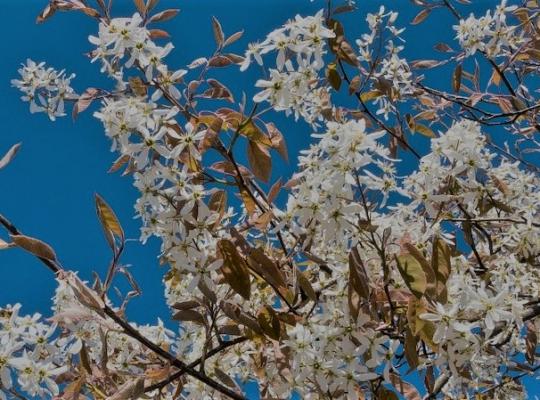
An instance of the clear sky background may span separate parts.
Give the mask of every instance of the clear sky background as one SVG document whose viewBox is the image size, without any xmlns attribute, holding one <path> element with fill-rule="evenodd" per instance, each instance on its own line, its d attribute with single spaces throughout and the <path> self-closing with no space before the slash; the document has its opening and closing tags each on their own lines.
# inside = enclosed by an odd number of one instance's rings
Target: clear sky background
<svg viewBox="0 0 540 400">
<path fill-rule="evenodd" d="M 88 35 L 97 33 L 97 22 L 79 13 L 59 13 L 42 25 L 35 25 L 35 18 L 46 4 L 46 0 L 0 0 L 1 25 L 0 98 L 0 154 L 5 153 L 13 143 L 22 142 L 22 147 L 14 162 L 0 172 L 0 212 L 13 222 L 25 234 L 42 239 L 51 244 L 65 267 L 80 271 L 81 278 L 90 280 L 94 270 L 103 277 L 110 259 L 110 252 L 95 214 L 93 193 L 100 193 L 115 210 L 129 238 L 138 239 L 140 223 L 135 219 L 133 205 L 138 195 L 130 178 L 106 172 L 117 156 L 109 151 L 110 145 L 99 122 L 92 117 L 95 106 L 83 113 L 75 122 L 69 116 L 52 123 L 45 114 L 29 114 L 27 103 L 20 101 L 18 91 L 10 86 L 10 79 L 16 78 L 18 66 L 28 58 L 38 61 L 45 61 L 53 67 L 78 74 L 72 85 L 80 94 L 88 87 L 109 87 L 110 83 L 99 75 L 99 64 L 91 64 L 83 54 L 92 48 L 87 39 Z M 325 6 L 322 0 L 162 0 L 158 9 L 181 8 L 181 12 L 175 19 L 162 25 L 171 35 L 175 48 L 167 59 L 171 68 L 182 68 L 194 59 L 211 54 L 214 48 L 211 21 L 212 14 L 220 20 L 227 35 L 244 28 L 245 36 L 231 47 L 231 51 L 242 54 L 248 42 L 262 39 L 271 31 L 296 14 L 308 15 Z M 436 10 L 421 26 L 407 26 L 419 10 L 408 0 L 357 0 L 361 11 L 345 19 L 345 27 L 351 40 L 367 29 L 363 17 L 367 11 L 375 11 L 381 3 L 400 13 L 397 26 L 406 26 L 406 55 L 411 59 L 445 57 L 431 50 L 435 44 L 442 41 L 452 44 L 454 21 L 446 10 Z M 55 285 L 51 273 L 32 257 L 15 249 L 0 252 L 0 305 L 21 302 L 25 313 L 39 312 L 48 316 Z M 123 258 L 143 290 L 143 296 L 132 300 L 128 309 L 129 318 L 139 323 L 154 323 L 159 315 L 169 326 L 173 326 L 164 300 L 161 279 L 166 269 L 158 265 L 159 242 L 151 240 L 144 246 L 136 241 L 128 242 Z M 278 164 L 273 173 L 273 180 L 280 176 L 290 177 L 298 150 L 308 146 L 310 127 L 277 114 L 274 120 L 288 142 L 291 164 Z M 218 72 L 239 100 L 244 90 L 249 98 L 255 93 L 253 86 L 260 74 L 256 67 L 243 74 L 236 68 Z M 473 0 L 474 6 L 460 8 L 466 16 L 470 11 L 480 15 L 499 2 L 492 0 Z M 130 16 L 135 9 L 131 0 L 115 0 L 113 16 Z M 414 145 L 425 151 L 429 145 L 428 138 L 414 137 Z M 439 88 L 449 88 L 449 82 L 438 82 L 438 75 L 427 82 Z M 352 99 L 344 97 L 344 101 L 354 104 Z"/>
</svg>

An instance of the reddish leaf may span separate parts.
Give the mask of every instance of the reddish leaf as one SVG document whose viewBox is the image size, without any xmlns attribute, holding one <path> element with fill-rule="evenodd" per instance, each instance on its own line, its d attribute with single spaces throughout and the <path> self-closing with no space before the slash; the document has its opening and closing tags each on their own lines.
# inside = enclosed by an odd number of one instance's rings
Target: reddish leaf
<svg viewBox="0 0 540 400">
<path fill-rule="evenodd" d="M 221 270 L 227 282 L 233 290 L 247 300 L 249 300 L 251 292 L 251 282 L 248 267 L 245 260 L 240 255 L 235 246 L 230 240 L 223 239 L 218 242 L 217 248 L 219 257 L 224 261 Z"/>
<path fill-rule="evenodd" d="M 282 185 L 281 178 L 279 178 L 272 186 L 270 189 L 267 197 L 268 203 L 272 204 L 277 197 L 282 187 Z"/>
<path fill-rule="evenodd" d="M 151 39 L 159 39 L 168 38 L 170 37 L 169 33 L 163 30 L 157 29 L 153 29 L 148 31 Z"/>
<path fill-rule="evenodd" d="M 259 179 L 267 183 L 271 174 L 271 166 L 272 168 L 271 158 L 270 154 L 267 148 L 260 144 L 253 141 L 249 141 L 248 145 L 247 154 L 250 166 L 254 175 Z"/>
<path fill-rule="evenodd" d="M 263 306 L 259 311 L 257 318 L 259 324 L 262 329 L 267 336 L 275 340 L 279 340 L 281 336 L 281 323 L 272 307 L 268 306 Z"/>
<path fill-rule="evenodd" d="M 205 325 L 205 318 L 199 313 L 198 312 L 191 309 L 184 309 L 175 313 L 172 318 L 173 320 L 186 321 L 192 322 L 196 323 L 200 325 Z"/>
<path fill-rule="evenodd" d="M 84 110 L 88 108 L 99 92 L 99 90 L 95 88 L 88 88 L 79 98 L 73 107 L 72 116 L 74 120 L 77 117 L 79 113 L 83 112 Z"/>
<path fill-rule="evenodd" d="M 452 80 L 452 86 L 455 93 L 459 92 L 461 85 L 462 69 L 462 65 L 458 64 L 454 70 Z"/>
<path fill-rule="evenodd" d="M 241 38 L 244 32 L 244 29 L 233 34 L 227 38 L 223 44 L 223 48 L 224 47 L 233 43 Z"/>
<path fill-rule="evenodd" d="M 422 22 L 429 16 L 432 10 L 431 8 L 425 8 L 417 14 L 413 20 L 411 22 L 412 25 L 420 24 Z"/>
<path fill-rule="evenodd" d="M 133 0 L 136 7 L 140 14 L 143 16 L 146 14 L 147 10 L 144 0 Z"/>
<path fill-rule="evenodd" d="M 233 62 L 229 57 L 218 55 L 213 57 L 208 61 L 208 65 L 212 67 L 225 67 L 230 65 L 234 63 Z"/>
<path fill-rule="evenodd" d="M 23 235 L 11 235 L 13 242 L 18 246 L 32 254 L 38 257 L 49 260 L 56 260 L 56 255 L 53 249 L 47 244 L 37 239 Z"/>
<path fill-rule="evenodd" d="M 175 17 L 180 11 L 179 9 L 168 9 L 163 11 L 152 16 L 149 20 L 149 22 L 161 22 L 169 20 Z"/>
<path fill-rule="evenodd" d="M 215 41 L 220 48 L 223 46 L 224 42 L 224 37 L 225 37 L 220 23 L 217 19 L 216 17 L 212 17 L 212 24 Z"/>
</svg>

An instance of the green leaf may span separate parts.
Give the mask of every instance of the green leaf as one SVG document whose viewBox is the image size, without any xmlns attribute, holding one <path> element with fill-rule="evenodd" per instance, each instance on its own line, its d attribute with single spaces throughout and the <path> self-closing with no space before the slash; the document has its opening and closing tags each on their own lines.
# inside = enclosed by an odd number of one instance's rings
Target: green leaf
<svg viewBox="0 0 540 400">
<path fill-rule="evenodd" d="M 342 81 L 341 82 L 341 77 L 339 73 L 336 68 L 336 64 L 334 63 L 330 63 L 327 68 L 326 73 L 327 78 L 330 84 L 334 90 L 339 91 Z"/>
<path fill-rule="evenodd" d="M 271 338 L 275 340 L 279 340 L 281 336 L 281 323 L 272 307 L 268 306 L 263 306 L 260 310 L 257 316 L 258 323 L 266 335 Z"/>
<path fill-rule="evenodd" d="M 404 254 L 396 257 L 397 267 L 407 286 L 416 297 L 421 298 L 425 293 L 427 286 L 427 282 L 426 275 L 419 261 L 410 254 Z"/>
<path fill-rule="evenodd" d="M 424 256 L 421 251 L 417 249 L 417 247 L 410 243 L 406 243 L 404 246 L 407 250 L 409 254 L 413 256 L 419 263 L 425 275 L 427 283 L 426 286 L 425 295 L 435 299 L 437 293 L 436 290 L 437 282 L 435 273 L 430 263 Z"/>
<path fill-rule="evenodd" d="M 422 124 L 416 123 L 414 126 L 414 131 L 419 133 L 423 135 L 424 136 L 431 138 L 435 138 L 436 136 L 434 132 L 431 129 L 426 126 Z"/>
<path fill-rule="evenodd" d="M 303 272 L 299 270 L 297 270 L 297 275 L 298 283 L 300 287 L 305 293 L 309 299 L 315 302 L 316 302 L 318 301 L 318 297 L 309 280 Z"/>
</svg>

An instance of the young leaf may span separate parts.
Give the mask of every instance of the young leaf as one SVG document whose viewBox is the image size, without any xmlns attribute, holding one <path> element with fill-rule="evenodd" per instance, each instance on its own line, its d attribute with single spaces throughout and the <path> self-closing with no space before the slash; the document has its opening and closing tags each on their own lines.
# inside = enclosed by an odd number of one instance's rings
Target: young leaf
<svg viewBox="0 0 540 400">
<path fill-rule="evenodd" d="M 353 77 L 350 82 L 348 91 L 349 95 L 351 95 L 356 92 L 357 92 L 360 87 L 361 83 L 361 79 L 359 75 L 357 75 Z"/>
<path fill-rule="evenodd" d="M 326 74 L 328 81 L 334 90 L 339 91 L 341 84 L 341 77 L 339 73 L 336 68 L 336 64 L 334 63 L 330 63 L 327 68 L 326 70 Z"/>
<path fill-rule="evenodd" d="M 53 249 L 47 244 L 37 239 L 23 235 L 11 235 L 13 242 L 19 247 L 38 257 L 49 260 L 56 260 L 56 255 Z"/>
<path fill-rule="evenodd" d="M 431 8 L 425 8 L 419 12 L 411 22 L 412 25 L 416 25 L 419 24 L 425 20 L 430 14 L 432 10 Z"/>
<path fill-rule="evenodd" d="M 253 174 L 259 179 L 265 182 L 268 182 L 270 178 L 272 165 L 271 158 L 270 154 L 267 148 L 260 144 L 250 140 L 248 144 L 247 153 L 248 158 Z"/>
<path fill-rule="evenodd" d="M 220 222 L 221 218 L 226 210 L 227 204 L 227 192 L 224 190 L 218 190 L 211 194 L 208 204 L 209 209 L 219 214 L 220 218 L 216 222 L 216 227 Z"/>
<path fill-rule="evenodd" d="M 238 389 L 238 386 L 233 378 L 232 378 L 227 374 L 219 368 L 215 368 L 214 372 L 219 380 L 225 384 L 227 386 L 234 389 Z"/>
<path fill-rule="evenodd" d="M 526 346 L 526 358 L 530 365 L 535 365 L 535 358 L 537 347 L 538 342 L 538 338 L 536 332 L 535 326 L 532 322 L 528 321 L 525 325 L 527 334 L 526 333 L 526 338 L 525 342 Z"/>
<path fill-rule="evenodd" d="M 175 17 L 180 11 L 179 9 L 167 9 L 152 16 L 149 20 L 149 22 L 161 22 L 169 20 Z"/>
<path fill-rule="evenodd" d="M 249 249 L 249 254 L 247 261 L 250 267 L 266 281 L 278 289 L 278 290 L 285 298 L 288 294 L 288 290 L 285 278 L 281 270 L 277 267 L 275 262 L 268 257 L 261 248 Z"/>
<path fill-rule="evenodd" d="M 225 56 L 219 55 L 212 57 L 208 62 L 208 66 L 213 67 L 225 67 L 230 65 L 234 63 L 230 58 Z"/>
<path fill-rule="evenodd" d="M 150 30 L 149 31 L 149 35 L 151 39 L 165 39 L 170 37 L 169 33 L 163 30 L 159 29 L 152 29 Z"/>
<path fill-rule="evenodd" d="M 259 311 L 257 318 L 259 324 L 262 329 L 267 336 L 275 340 L 279 340 L 281 336 L 281 323 L 272 307 L 268 306 L 263 306 Z"/>
<path fill-rule="evenodd" d="M 422 267 L 418 261 L 410 254 L 406 253 L 396 257 L 397 267 L 407 286 L 417 298 L 421 298 L 426 290 L 427 284 L 426 276 Z"/>
<path fill-rule="evenodd" d="M 225 37 L 220 23 L 217 19 L 217 18 L 213 16 L 212 19 L 212 24 L 214 36 L 216 42 L 219 48 L 223 47 L 224 41 L 224 37 Z"/>
<path fill-rule="evenodd" d="M 415 129 L 414 131 L 419 133 L 423 135 L 424 136 L 431 138 L 435 138 L 436 136 L 434 132 L 429 128 L 426 126 L 422 124 L 416 123 L 414 127 Z"/>
<path fill-rule="evenodd" d="M 409 370 L 414 370 L 419 364 L 419 359 L 417 351 L 417 340 L 415 335 L 414 335 L 409 327 L 407 327 L 405 332 L 404 351 L 407 362 L 408 362 Z"/>
<path fill-rule="evenodd" d="M 73 107 L 72 116 L 74 120 L 77 117 L 79 113 L 83 112 L 84 110 L 88 108 L 99 92 L 99 90 L 95 88 L 88 88 L 79 98 Z"/>
<path fill-rule="evenodd" d="M 144 394 L 144 377 L 139 377 L 139 378 L 127 380 L 123 385 L 119 387 L 113 395 L 107 398 L 107 400 L 127 400 L 140 398 L 141 395 Z"/>
<path fill-rule="evenodd" d="M 199 313 L 198 312 L 191 309 L 185 309 L 177 312 L 173 315 L 172 319 L 174 320 L 183 321 L 187 321 L 196 323 L 200 325 L 205 325 L 205 318 Z"/>
<path fill-rule="evenodd" d="M 36 23 L 42 23 L 47 19 L 51 17 L 56 12 L 56 8 L 54 7 L 50 4 L 48 4 L 45 8 L 38 16 L 36 19 Z"/>
<path fill-rule="evenodd" d="M 135 5 L 141 16 L 144 16 L 146 14 L 147 10 L 144 0 L 133 0 Z"/>
<path fill-rule="evenodd" d="M 174 304 L 173 304 L 172 308 L 174 308 L 178 310 L 189 310 L 200 306 L 201 305 L 198 301 L 192 300 L 187 300 L 189 301 L 178 302 Z"/>
<path fill-rule="evenodd" d="M 272 204 L 277 197 L 282 187 L 282 185 L 281 178 L 279 178 L 271 187 L 267 196 L 268 204 Z"/>
<path fill-rule="evenodd" d="M 257 210 L 257 206 L 252 197 L 244 188 L 240 188 L 240 197 L 242 200 L 248 214 L 248 215 L 252 216 L 256 211 Z"/>
<path fill-rule="evenodd" d="M 316 302 L 318 301 L 318 297 L 309 280 L 303 272 L 299 270 L 297 270 L 297 274 L 298 284 L 310 300 Z"/>
<path fill-rule="evenodd" d="M 21 147 L 21 143 L 16 143 L 18 144 L 13 145 L 4 156 L 0 160 L 0 169 L 4 168 L 6 166 L 10 163 L 17 153 L 20 147 Z"/>
<path fill-rule="evenodd" d="M 370 291 L 369 284 L 369 280 L 368 276 L 356 247 L 351 250 L 349 254 L 349 283 L 362 299 L 369 299 Z"/>
<path fill-rule="evenodd" d="M 119 221 L 111 207 L 110 207 L 100 195 L 95 194 L 95 198 L 96 210 L 98 217 L 101 223 L 107 240 L 113 251 L 116 251 L 116 246 L 114 240 L 114 236 L 118 237 L 122 243 L 125 239 L 124 232 Z"/>
<path fill-rule="evenodd" d="M 245 260 L 239 254 L 235 246 L 230 240 L 222 239 L 217 243 L 218 255 L 223 259 L 223 263 L 221 270 L 227 283 L 231 286 L 232 289 L 248 301 L 251 293 L 251 282 L 248 267 Z"/>
<path fill-rule="evenodd" d="M 130 158 L 130 156 L 126 154 L 123 155 L 116 159 L 107 172 L 112 173 L 118 171 L 121 167 L 129 162 Z"/>
<path fill-rule="evenodd" d="M 288 162 L 288 153 L 287 148 L 283 134 L 280 132 L 274 124 L 270 122 L 266 124 L 266 128 L 270 137 L 271 145 L 278 153 L 285 162 Z"/>
<path fill-rule="evenodd" d="M 415 387 L 409 383 L 402 380 L 400 376 L 394 373 L 390 374 L 390 379 L 393 385 L 406 400 L 420 400 L 423 399 Z"/>
<path fill-rule="evenodd" d="M 458 93 L 460 89 L 461 85 L 462 75 L 462 65 L 458 64 L 454 70 L 452 80 L 452 85 L 454 92 Z"/>
<path fill-rule="evenodd" d="M 412 255 L 419 263 L 426 277 L 427 282 L 426 289 L 426 295 L 435 297 L 436 293 L 436 285 L 437 285 L 435 273 L 427 259 L 423 255 L 421 251 L 417 249 L 417 247 L 410 243 L 405 243 L 404 246 L 410 255 Z"/>
<path fill-rule="evenodd" d="M 233 34 L 226 39 L 223 44 L 223 47 L 227 46 L 233 43 L 241 38 L 244 32 L 244 29 Z"/>
</svg>

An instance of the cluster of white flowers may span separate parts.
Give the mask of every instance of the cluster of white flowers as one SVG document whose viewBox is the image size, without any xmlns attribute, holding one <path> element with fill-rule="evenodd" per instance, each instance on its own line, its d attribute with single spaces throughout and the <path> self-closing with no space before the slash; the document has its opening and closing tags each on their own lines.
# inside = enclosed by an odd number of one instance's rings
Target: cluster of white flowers
<svg viewBox="0 0 540 400">
<path fill-rule="evenodd" d="M 169 41 L 165 46 L 159 46 L 152 41 L 150 33 L 144 24 L 141 16 L 137 12 L 130 18 L 115 18 L 107 22 L 100 22 L 98 36 L 89 36 L 89 41 L 98 47 L 92 53 L 92 61 L 101 60 L 102 64 L 102 72 L 106 72 L 111 76 L 119 80 L 122 75 L 122 65 L 128 68 L 135 67 L 143 69 L 148 82 L 152 82 L 157 72 L 168 79 L 169 83 L 177 82 L 186 71 L 179 71 L 170 73 L 166 64 L 162 62 L 174 47 Z"/>
<path fill-rule="evenodd" d="M 400 35 L 404 32 L 404 28 L 396 28 L 395 23 L 399 13 L 388 11 L 382 5 L 376 14 L 368 14 L 366 18 L 370 31 L 361 35 L 356 41 L 359 48 L 358 61 L 362 64 L 366 64 L 370 80 L 375 83 L 376 87 L 387 84 L 391 89 L 386 93 L 382 93 L 374 98 L 377 105 L 377 115 L 382 114 L 386 120 L 395 110 L 394 102 L 412 94 L 414 90 L 411 71 L 408 62 L 399 54 L 404 50 L 404 45 L 396 45 L 395 42 L 405 42 Z M 381 52 L 380 43 L 383 39 L 386 43 L 384 48 L 385 52 Z M 378 61 L 377 67 L 370 71 L 375 57 Z"/>
<path fill-rule="evenodd" d="M 334 398 L 354 399 L 358 392 L 358 387 L 367 387 L 370 381 L 376 381 L 382 376 L 387 383 L 391 382 L 390 374 L 393 370 L 392 361 L 399 342 L 393 340 L 369 326 L 370 317 L 361 314 L 356 321 L 352 319 L 347 303 L 347 287 L 342 282 L 337 282 L 337 287 L 329 293 L 328 297 L 321 300 L 320 309 L 313 316 L 312 323 L 305 325 L 298 325 L 288 331 L 288 339 L 283 342 L 292 357 L 290 374 L 294 389 L 306 399 L 318 398 L 313 394 L 319 392 L 332 393 Z M 271 377 L 274 372 L 272 366 L 265 372 Z"/>
<path fill-rule="evenodd" d="M 516 35 L 517 26 L 509 25 L 507 21 L 507 13 L 517 10 L 517 6 L 506 6 L 507 1 L 503 0 L 500 5 L 497 6 L 492 15 L 491 10 L 488 10 L 484 16 L 478 18 L 471 14 L 465 19 L 460 20 L 459 25 L 453 26 L 457 33 L 456 37 L 467 55 L 472 55 L 477 51 L 485 52 L 489 57 L 496 57 L 511 52 L 511 49 L 519 46 L 523 40 L 522 35 Z"/>
<path fill-rule="evenodd" d="M 263 65 L 262 55 L 273 52 L 277 52 L 276 61 L 276 68 L 269 68 L 270 78 L 257 81 L 256 86 L 264 89 L 253 98 L 255 102 L 267 101 L 277 110 L 286 111 L 287 115 L 294 113 L 296 119 L 300 117 L 312 124 L 319 120 L 322 110 L 329 108 L 328 85 L 324 83 L 320 75 L 320 71 L 324 66 L 325 43 L 328 38 L 333 38 L 336 34 L 324 26 L 324 17 L 322 9 L 315 16 L 302 17 L 298 15 L 282 27 L 271 32 L 263 42 L 251 44 L 245 55 L 245 59 L 241 66 L 241 70 L 247 69 L 253 57 L 259 65 Z"/>
<path fill-rule="evenodd" d="M 55 396 L 59 394 L 59 387 L 55 381 L 56 377 L 68 371 L 68 354 L 66 346 L 55 334 L 56 325 L 44 323 L 40 314 L 21 316 L 20 312 L 21 304 L 15 304 L 0 309 L 0 399 L 5 400 L 12 397 L 10 390 L 15 390 L 15 385 L 13 381 L 13 375 L 17 375 L 17 386 L 31 396 L 38 396 L 42 398 Z"/>
<path fill-rule="evenodd" d="M 438 205 L 448 203 L 452 200 L 459 200 L 471 211 L 478 205 L 474 200 L 477 196 L 477 191 L 482 187 L 482 183 L 477 180 L 477 175 L 486 171 L 491 164 L 492 154 L 484 150 L 485 146 L 485 138 L 480 131 L 480 127 L 474 123 L 465 121 L 459 124 L 455 124 L 447 133 L 438 138 L 432 139 L 431 144 L 432 152 L 420 160 L 419 171 L 408 176 L 405 180 L 405 188 L 414 201 L 408 205 L 413 208 L 420 204 L 424 206 L 430 217 L 435 218 L 440 211 Z M 444 186 L 451 184 L 460 185 L 454 189 L 455 195 L 448 192 Z M 442 187 L 444 193 L 439 192 Z"/>
<path fill-rule="evenodd" d="M 76 74 L 66 75 L 64 70 L 58 71 L 50 67 L 46 67 L 44 62 L 36 63 L 29 59 L 18 71 L 21 76 L 21 79 L 14 79 L 11 81 L 12 85 L 24 93 L 22 100 L 30 103 L 30 110 L 32 113 L 41 112 L 47 113 L 50 119 L 54 121 L 56 117 L 65 115 L 65 100 L 73 100 L 78 97 L 70 86 L 71 81 Z"/>
<path fill-rule="evenodd" d="M 329 246 L 339 246 L 350 239 L 351 232 L 356 231 L 359 221 L 358 215 L 363 211 L 364 207 L 355 196 L 357 190 L 370 190 L 382 194 L 383 200 L 379 206 L 383 207 L 390 194 L 397 189 L 394 171 L 389 155 L 389 150 L 376 140 L 384 136 L 384 131 L 367 133 L 364 119 L 356 121 L 352 120 L 341 123 L 328 122 L 324 133 L 311 135 L 321 140 L 300 154 L 299 165 L 301 171 L 292 178 L 298 182 L 288 200 L 287 209 L 282 216 L 282 224 L 276 229 L 280 229 L 285 222 L 291 225 L 292 232 L 297 235 L 307 234 L 309 239 L 304 245 L 308 245 L 312 240 Z M 380 176 L 375 175 L 378 170 Z M 275 211 L 279 215 L 281 211 Z"/>
<path fill-rule="evenodd" d="M 322 388 L 339 389 L 349 393 L 340 377 L 345 370 L 339 360 L 361 361 L 365 350 L 358 338 L 351 347 L 333 337 L 331 327 L 339 324 L 338 313 L 351 322 L 349 306 L 346 302 L 350 249 L 360 245 L 369 282 L 377 282 L 385 277 L 378 250 L 365 244 L 370 231 L 378 238 L 386 237 L 386 255 L 389 259 L 400 254 L 404 240 L 413 244 L 429 258 L 433 256 L 429 244 L 437 237 L 453 247 L 455 239 L 439 216 L 457 219 L 458 226 L 466 219 L 479 219 L 489 239 L 475 229 L 471 237 L 487 271 L 482 270 L 473 253 L 452 256 L 445 303 L 426 304 L 420 317 L 433 326 L 430 341 L 441 349 L 436 355 L 425 359 L 422 367 L 433 366 L 443 375 L 451 377 L 443 391 L 451 398 L 458 398 L 475 389 L 478 381 L 498 383 L 505 369 L 514 365 L 516 352 L 524 352 L 523 320 L 524 304 L 537 298 L 540 285 L 533 261 L 540 253 L 538 217 L 540 210 L 532 205 L 540 202 L 540 182 L 534 174 L 524 171 L 515 163 L 509 163 L 491 153 L 477 124 L 467 121 L 458 122 L 438 138 L 432 140 L 432 152 L 421 160 L 420 170 L 402 181 L 393 175 L 393 165 L 384 161 L 388 154 L 375 142 L 382 134 L 365 134 L 363 122 L 349 121 L 343 124 L 329 123 L 325 134 L 313 135 L 322 139 L 300 157 L 301 172 L 294 177 L 295 185 L 289 198 L 286 211 L 274 210 L 283 222 L 278 228 L 291 227 L 290 245 L 299 242 L 293 238 L 304 237 L 303 248 L 330 266 L 331 275 L 319 268 L 322 261 L 309 263 L 304 273 L 313 278 L 314 289 L 324 289 L 309 325 L 288 329 L 290 352 L 297 389 L 306 395 Z M 412 200 L 407 204 L 392 206 L 383 214 L 369 210 L 367 222 L 362 196 L 369 198 L 368 192 L 377 193 L 374 203 L 367 203 L 367 209 L 372 210 L 374 205 L 384 206 L 385 197 L 391 190 Z M 354 383 L 361 386 L 364 379 L 375 379 L 380 370 L 370 371 L 370 361 L 364 359 L 354 369 Z M 390 339 L 381 334 L 363 330 L 361 322 L 353 325 L 372 342 L 391 349 Z M 402 296 L 406 285 L 396 268 L 388 272 L 394 285 L 393 296 Z M 333 353 L 333 346 L 338 343 L 342 350 L 359 357 Z M 383 177 L 375 176 L 373 166 L 383 173 Z M 391 361 L 385 371 L 394 371 Z M 306 387 L 304 376 L 312 377 Z M 339 333 L 339 337 L 346 341 L 346 335 Z M 361 197 L 358 189 L 366 191 Z"/>
<path fill-rule="evenodd" d="M 443 391 L 453 399 L 461 396 L 478 381 L 498 383 L 505 366 L 510 367 L 516 362 L 512 357 L 516 351 L 524 352 L 523 322 L 524 304 L 538 297 L 540 286 L 534 261 L 540 254 L 540 227 L 534 223 L 540 215 L 538 207 L 531 205 L 540 202 L 540 182 L 537 176 L 519 168 L 518 163 L 510 163 L 496 156 L 487 149 L 485 139 L 476 123 L 463 121 L 453 125 L 448 131 L 432 141 L 432 152 L 420 160 L 420 169 L 404 180 L 403 190 L 413 202 L 398 206 L 391 215 L 393 234 L 401 236 L 405 233 L 424 251 L 430 251 L 424 245 L 426 237 L 416 233 L 411 222 L 423 217 L 427 221 L 441 219 L 456 223 L 467 233 L 467 224 L 473 227 L 469 238 L 462 238 L 477 252 L 452 257 L 452 271 L 447 282 L 447 304 L 435 303 L 432 311 L 422 313 L 420 317 L 434 324 L 433 342 L 443 350 L 429 362 L 451 378 Z M 463 375 L 464 369 L 470 371 L 473 377 Z M 436 231 L 442 232 L 443 226 L 438 222 Z M 452 243 L 452 236 L 446 236 L 447 243 Z"/>
<path fill-rule="evenodd" d="M 425 209 L 431 219 L 441 215 L 451 218 L 488 219 L 506 219 L 507 230 L 504 235 L 492 234 L 497 242 L 491 246 L 501 246 L 516 252 L 526 258 L 540 254 L 539 232 L 534 224 L 538 219 L 538 209 L 537 205 L 540 200 L 539 181 L 535 174 L 521 169 L 518 162 L 510 162 L 497 156 L 486 148 L 485 136 L 481 132 L 478 124 L 468 121 L 463 121 L 453 125 L 446 134 L 432 140 L 431 145 L 432 152 L 421 159 L 419 170 L 404 179 L 404 190 L 413 201 L 407 206 L 413 209 L 419 206 Z"/>
</svg>

